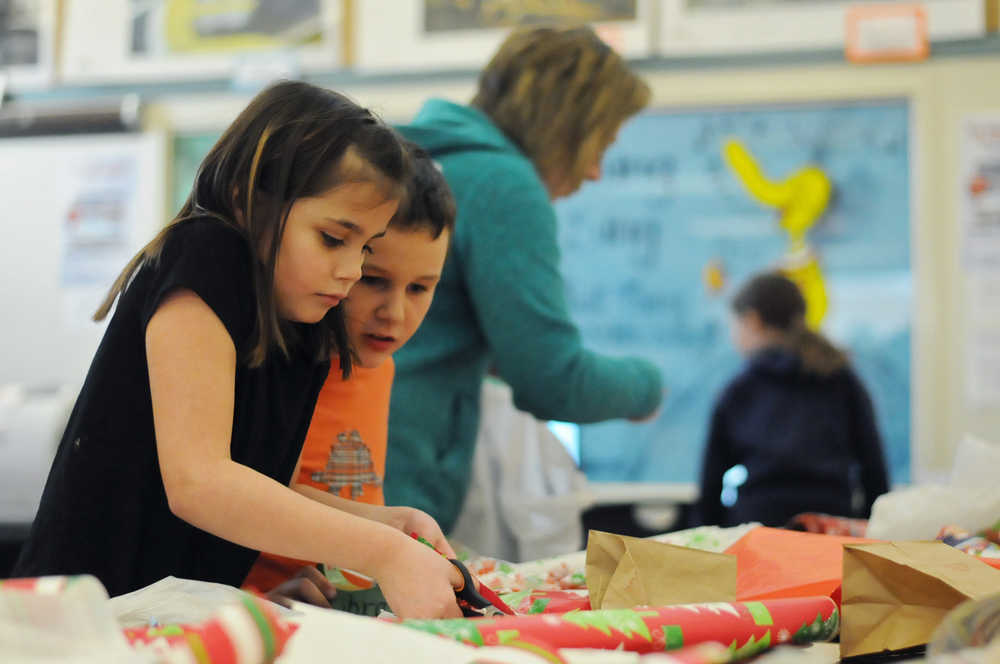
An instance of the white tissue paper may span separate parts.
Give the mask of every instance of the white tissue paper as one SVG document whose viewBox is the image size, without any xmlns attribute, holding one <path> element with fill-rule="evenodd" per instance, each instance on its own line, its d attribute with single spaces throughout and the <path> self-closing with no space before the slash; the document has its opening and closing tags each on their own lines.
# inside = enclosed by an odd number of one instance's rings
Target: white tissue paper
<svg viewBox="0 0 1000 664">
<path fill-rule="evenodd" d="M 997 487 L 1000 483 L 1000 444 L 982 439 L 970 434 L 964 437 L 958 446 L 950 477 L 951 486 L 968 487 Z M 994 516 L 1000 520 L 1000 513 Z"/>
<path fill-rule="evenodd" d="M 896 490 L 881 496 L 874 502 L 866 536 L 873 539 L 892 540 L 934 540 L 944 525 L 957 525 L 973 533 L 991 526 L 1000 518 L 1000 491 L 996 487 L 984 488 L 973 488 L 931 485 L 925 485 Z"/>
</svg>

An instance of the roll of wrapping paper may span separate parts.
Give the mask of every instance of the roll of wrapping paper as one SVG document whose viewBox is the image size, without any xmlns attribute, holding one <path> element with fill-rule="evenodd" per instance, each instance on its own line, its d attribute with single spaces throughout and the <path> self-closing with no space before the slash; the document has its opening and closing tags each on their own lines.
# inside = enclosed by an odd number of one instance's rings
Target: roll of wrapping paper
<svg viewBox="0 0 1000 664">
<path fill-rule="evenodd" d="M 563 615 L 546 614 L 441 620 L 403 620 L 402 625 L 479 646 L 531 644 L 554 653 L 561 648 L 621 649 L 641 653 L 671 650 L 714 641 L 728 647 L 733 661 L 745 659 L 776 645 L 830 640 L 838 633 L 839 617 L 836 605 L 828 596 L 744 602 L 677 605 L 665 607 L 591 611 L 572 611 Z"/>
<path fill-rule="evenodd" d="M 295 627 L 282 619 L 267 603 L 247 594 L 237 603 L 224 606 L 205 622 L 195 625 L 169 625 L 124 629 L 125 636 L 135 650 L 147 650 L 173 661 L 168 655 L 185 652 L 191 656 L 177 661 L 192 661 L 201 664 L 270 664 L 281 654 Z"/>
<path fill-rule="evenodd" d="M 23 658 L 54 661 L 75 656 L 90 650 L 105 652 L 116 650 L 127 652 L 128 648 L 108 603 L 108 595 L 104 587 L 96 577 L 85 575 L 72 576 L 53 576 L 0 580 L 0 662 L 19 660 Z"/>
</svg>

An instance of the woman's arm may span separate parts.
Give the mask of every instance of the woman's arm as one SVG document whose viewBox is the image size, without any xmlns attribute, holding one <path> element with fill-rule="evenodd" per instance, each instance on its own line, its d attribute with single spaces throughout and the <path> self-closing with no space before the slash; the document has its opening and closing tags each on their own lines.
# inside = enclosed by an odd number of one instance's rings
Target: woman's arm
<svg viewBox="0 0 1000 664">
<path fill-rule="evenodd" d="M 400 615 L 429 617 L 460 616 L 451 587 L 460 584 L 456 570 L 443 558 L 393 527 L 332 508 L 302 495 L 252 469 L 232 461 L 230 456 L 236 363 L 236 351 L 227 330 L 209 306 L 190 290 L 178 290 L 164 299 L 146 327 L 146 346 L 158 457 L 166 495 L 172 512 L 192 525 L 240 545 L 300 559 L 318 560 L 360 571 L 379 580 L 390 606 Z"/>
<path fill-rule="evenodd" d="M 649 362 L 637 358 L 605 356 L 587 349 L 568 309 L 565 284 L 561 275 L 556 214 L 543 189 L 522 186 L 510 180 L 506 186 L 484 181 L 479 187 L 485 193 L 461 216 L 465 229 L 457 232 L 454 250 L 458 254 L 465 278 L 465 284 L 500 377 L 512 387 L 515 405 L 539 418 L 584 423 L 619 418 L 643 418 L 656 410 L 663 398 L 660 370 Z M 594 270 L 603 270 L 598 255 Z M 495 172 L 484 172 L 484 176 L 495 180 Z"/>
</svg>

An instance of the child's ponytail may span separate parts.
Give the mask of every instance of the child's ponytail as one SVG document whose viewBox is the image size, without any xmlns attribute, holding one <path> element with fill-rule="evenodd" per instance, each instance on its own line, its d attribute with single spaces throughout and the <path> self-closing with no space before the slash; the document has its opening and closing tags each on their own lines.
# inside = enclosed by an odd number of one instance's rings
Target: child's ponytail
<svg viewBox="0 0 1000 664">
<path fill-rule="evenodd" d="M 808 373 L 816 374 L 822 376 L 828 376 L 847 366 L 848 361 L 844 352 L 835 346 L 824 336 L 808 328 L 803 318 L 786 333 L 786 345 L 798 356 L 804 370 Z"/>
</svg>

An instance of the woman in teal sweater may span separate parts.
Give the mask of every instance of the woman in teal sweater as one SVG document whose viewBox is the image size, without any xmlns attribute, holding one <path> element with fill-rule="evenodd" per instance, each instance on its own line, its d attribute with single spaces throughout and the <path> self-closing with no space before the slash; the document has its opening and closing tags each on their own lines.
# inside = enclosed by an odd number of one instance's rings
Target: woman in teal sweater
<svg viewBox="0 0 1000 664">
<path fill-rule="evenodd" d="M 556 218 L 551 200 L 574 193 L 585 179 L 598 180 L 602 155 L 623 121 L 648 104 L 650 89 L 588 28 L 561 29 L 539 28 L 512 33 L 480 76 L 478 92 L 469 106 L 431 99 L 401 133 L 423 147 L 439 163 L 456 198 L 458 213 L 452 247 L 430 311 L 418 332 L 395 356 L 396 376 L 392 394 L 385 492 L 388 503 L 411 505 L 431 513 L 446 532 L 453 526 L 464 500 L 477 432 L 480 387 L 490 368 L 512 387 L 515 405 L 539 418 L 584 423 L 620 418 L 642 419 L 655 411 L 663 397 L 659 369 L 640 359 L 606 357 L 583 348 L 580 333 L 569 316 L 560 269 Z"/>
</svg>

